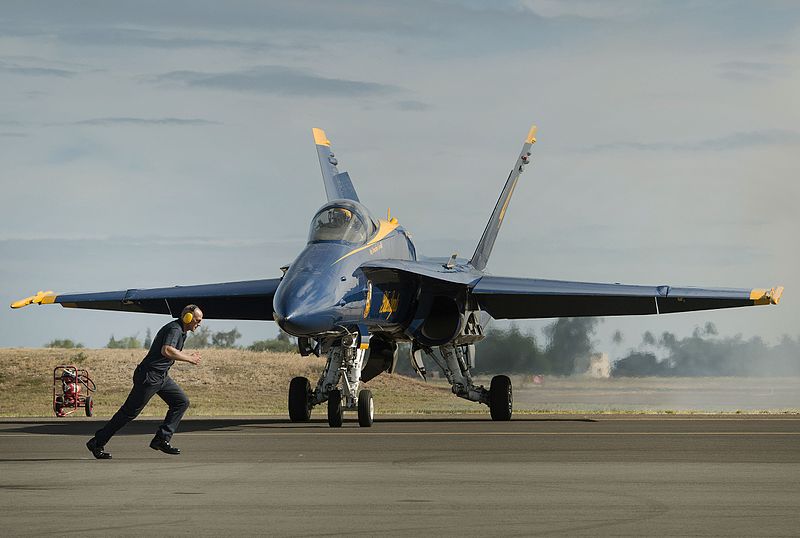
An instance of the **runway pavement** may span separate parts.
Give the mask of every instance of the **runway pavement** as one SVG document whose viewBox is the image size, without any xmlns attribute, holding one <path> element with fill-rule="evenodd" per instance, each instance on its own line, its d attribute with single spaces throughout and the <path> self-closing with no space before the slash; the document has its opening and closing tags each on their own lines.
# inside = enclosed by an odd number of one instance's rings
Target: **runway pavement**
<svg viewBox="0 0 800 538">
<path fill-rule="evenodd" d="M 505 535 L 586 536 L 609 535 L 796 536 L 800 527 L 800 416 L 642 416 L 516 415 L 511 422 L 497 423 L 480 414 L 412 417 L 377 417 L 373 428 L 359 428 L 351 416 L 341 429 L 331 429 L 323 419 L 296 425 L 283 418 L 186 419 L 172 442 L 185 452 L 173 457 L 148 448 L 157 420 L 135 420 L 107 445 L 114 460 L 95 461 L 83 445 L 102 421 L 76 418 L 44 420 L 0 420 L 0 532 L 4 535 L 82 534 L 97 535 L 386 535 L 451 536 Z"/>
</svg>

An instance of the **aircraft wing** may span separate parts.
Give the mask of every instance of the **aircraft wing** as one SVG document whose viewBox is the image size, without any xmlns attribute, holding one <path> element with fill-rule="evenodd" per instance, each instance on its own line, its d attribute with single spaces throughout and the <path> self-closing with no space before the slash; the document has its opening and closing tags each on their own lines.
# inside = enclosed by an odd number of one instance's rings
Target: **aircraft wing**
<svg viewBox="0 0 800 538">
<path fill-rule="evenodd" d="M 270 279 L 148 289 L 133 289 L 105 292 L 70 294 L 56 294 L 52 292 L 40 292 L 36 295 L 23 299 L 12 304 L 11 308 L 19 308 L 32 304 L 59 304 L 67 308 L 77 308 L 152 313 L 178 316 L 182 308 L 188 304 L 197 304 L 203 311 L 205 319 L 273 320 L 273 298 L 281 278 Z"/>
<path fill-rule="evenodd" d="M 471 291 L 481 308 L 497 319 L 509 319 L 656 314 L 774 304 L 778 304 L 784 288 L 760 289 L 734 289 L 657 286 L 645 286 L 548 280 L 491 276 L 482 277 L 474 286 Z"/>
<path fill-rule="evenodd" d="M 347 199 L 359 202 L 358 197 L 347 172 L 339 173 L 337 166 L 338 162 L 331 148 L 331 144 L 323 130 L 318 128 L 312 128 L 313 133 L 317 150 L 325 188 L 328 201 L 339 199 Z"/>
</svg>

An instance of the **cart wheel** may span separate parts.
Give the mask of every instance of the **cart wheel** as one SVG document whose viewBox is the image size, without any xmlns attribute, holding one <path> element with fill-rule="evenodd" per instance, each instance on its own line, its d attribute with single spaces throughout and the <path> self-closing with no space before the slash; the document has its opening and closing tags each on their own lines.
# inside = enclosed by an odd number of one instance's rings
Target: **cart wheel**
<svg viewBox="0 0 800 538">
<path fill-rule="evenodd" d="M 93 414 L 93 400 L 91 396 L 87 396 L 85 400 L 85 413 L 87 417 L 91 417 Z"/>
</svg>

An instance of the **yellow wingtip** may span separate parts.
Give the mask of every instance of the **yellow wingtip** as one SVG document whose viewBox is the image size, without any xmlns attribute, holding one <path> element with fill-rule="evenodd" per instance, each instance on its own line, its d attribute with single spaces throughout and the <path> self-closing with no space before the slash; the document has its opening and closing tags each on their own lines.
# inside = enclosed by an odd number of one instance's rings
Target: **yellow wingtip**
<svg viewBox="0 0 800 538">
<path fill-rule="evenodd" d="M 536 142 L 537 125 L 532 125 L 531 129 L 530 130 L 526 139 L 526 142 L 532 144 Z"/>
<path fill-rule="evenodd" d="M 57 296 L 53 291 L 49 290 L 50 291 L 40 291 L 35 295 L 16 301 L 11 304 L 11 308 L 16 309 L 24 307 L 33 304 L 50 304 L 54 303 Z"/>
<path fill-rule="evenodd" d="M 331 144 L 323 130 L 319 128 L 312 128 L 312 130 L 316 146 L 317 145 L 322 145 L 330 147 Z"/>
<path fill-rule="evenodd" d="M 770 289 L 771 290 L 761 289 L 752 289 L 750 295 L 750 299 L 753 300 L 755 305 L 767 305 L 771 304 L 775 305 L 779 304 L 782 294 L 784 290 L 783 286 L 778 286 Z"/>
<path fill-rule="evenodd" d="M 775 288 L 771 288 L 770 295 L 771 304 L 775 304 L 775 305 L 779 304 L 784 288 L 783 286 L 779 286 Z"/>
<path fill-rule="evenodd" d="M 28 297 L 14 302 L 10 305 L 12 309 L 16 309 L 24 307 L 32 303 L 32 301 L 34 297 Z"/>
</svg>

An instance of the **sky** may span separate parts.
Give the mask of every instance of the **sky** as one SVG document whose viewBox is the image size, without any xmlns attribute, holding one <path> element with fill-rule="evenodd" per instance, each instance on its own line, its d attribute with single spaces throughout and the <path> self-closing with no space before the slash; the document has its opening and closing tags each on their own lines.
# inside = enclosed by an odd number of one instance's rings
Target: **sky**
<svg viewBox="0 0 800 538">
<path fill-rule="evenodd" d="M 343 171 L 348 170 L 362 201 L 380 217 L 390 210 L 413 235 L 421 255 L 470 257 L 531 124 L 539 127 L 532 163 L 520 180 L 487 268 L 491 274 L 601 282 L 752 288 L 786 287 L 780 306 L 661 316 L 606 318 L 596 336 L 597 348 L 615 355 L 639 344 L 642 332 L 686 334 L 711 320 L 721 335 L 759 336 L 774 342 L 782 335 L 800 336 L 800 280 L 798 155 L 800 151 L 800 5 L 794 2 L 592 1 L 515 0 L 492 2 L 446 0 L 427 2 L 147 2 L 4 2 L 0 17 L 0 303 L 8 304 L 39 291 L 86 292 L 272 278 L 303 249 L 311 216 L 326 199 L 310 128 L 324 128 Z M 70 338 L 91 347 L 103 347 L 111 336 L 143 335 L 169 321 L 162 316 L 32 306 L 19 311 L 0 307 L 0 347 L 36 347 L 58 338 Z M 206 322 L 213 331 L 239 328 L 243 344 L 277 335 L 274 322 Z M 522 328 L 540 332 L 546 321 L 520 322 Z M 611 343 L 616 330 L 623 334 L 622 344 Z"/>
</svg>

